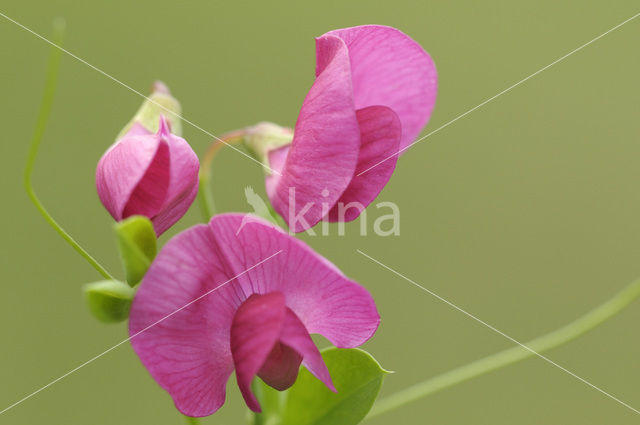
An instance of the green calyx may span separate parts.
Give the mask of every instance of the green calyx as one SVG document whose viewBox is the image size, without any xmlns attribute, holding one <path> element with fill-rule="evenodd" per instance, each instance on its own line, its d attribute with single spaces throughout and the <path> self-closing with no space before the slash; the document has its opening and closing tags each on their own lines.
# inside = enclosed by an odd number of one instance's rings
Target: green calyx
<svg viewBox="0 0 640 425">
<path fill-rule="evenodd" d="M 120 256 L 125 270 L 126 279 L 130 286 L 134 286 L 141 281 L 156 255 L 157 251 L 157 238 L 151 221 L 146 216 L 132 216 L 113 225 L 117 235 Z"/>
<path fill-rule="evenodd" d="M 129 315 L 129 311 L 135 294 L 135 290 L 125 283 L 115 280 L 105 280 L 84 285 L 83 290 L 91 313 L 100 321 L 106 323 L 116 323 L 121 322 L 127 319 Z"/>
<path fill-rule="evenodd" d="M 152 92 L 146 99 L 129 123 L 121 130 L 116 139 L 119 140 L 130 130 L 136 122 L 152 133 L 157 133 L 159 126 L 160 116 L 163 115 L 169 123 L 171 132 L 178 136 L 182 136 L 181 110 L 181 106 L 177 99 L 172 96 L 168 88 L 164 83 L 158 81 L 153 84 Z"/>
<path fill-rule="evenodd" d="M 293 140 L 293 130 L 289 128 L 279 126 L 273 123 L 267 122 L 261 122 L 254 126 L 246 128 L 243 135 L 243 143 L 251 155 L 264 164 L 265 171 L 269 176 L 272 171 L 269 161 L 269 156 L 270 152 L 291 144 Z"/>
</svg>

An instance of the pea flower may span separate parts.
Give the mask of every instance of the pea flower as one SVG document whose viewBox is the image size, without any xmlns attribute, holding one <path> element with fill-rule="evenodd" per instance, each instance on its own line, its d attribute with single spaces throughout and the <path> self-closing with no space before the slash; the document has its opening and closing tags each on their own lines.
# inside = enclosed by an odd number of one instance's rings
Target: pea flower
<svg viewBox="0 0 640 425">
<path fill-rule="evenodd" d="M 331 221 L 349 221 L 358 217 L 363 209 L 374 200 L 390 178 L 395 168 L 398 154 L 412 142 L 428 121 L 435 103 L 437 87 L 436 69 L 432 60 L 419 44 L 397 29 L 379 25 L 367 25 L 331 31 L 316 39 L 316 78 L 304 101 L 292 135 L 287 140 L 287 130 L 263 123 L 249 130 L 245 143 L 273 171 L 266 176 L 266 190 L 274 208 L 287 222 L 294 232 L 304 231 L 324 219 Z"/>
<path fill-rule="evenodd" d="M 335 391 L 328 370 L 309 334 L 319 333 L 338 347 L 349 348 L 361 345 L 373 335 L 380 321 L 374 301 L 366 289 L 345 277 L 337 268 L 306 245 L 265 220 L 256 218 L 246 223 L 240 232 L 235 235 L 245 216 L 241 214 L 223 214 L 214 217 L 208 225 L 196 225 L 171 239 L 156 258 L 140 285 L 133 302 L 130 315 L 129 332 L 134 350 L 157 383 L 169 392 L 180 412 L 193 417 L 210 415 L 223 405 L 227 380 L 235 369 L 238 386 L 249 408 L 260 412 L 260 406 L 251 389 L 251 383 L 256 375 L 275 389 L 284 390 L 294 383 L 301 363 L 329 388 Z"/>
<path fill-rule="evenodd" d="M 168 229 L 185 214 L 197 194 L 199 163 L 197 156 L 185 140 L 171 133 L 167 121 L 160 115 L 158 132 L 154 134 L 139 123 L 134 123 L 125 135 L 107 150 L 98 163 L 96 174 L 96 184 L 99 197 L 102 203 L 114 219 L 119 221 L 133 215 L 143 215 L 150 219 L 158 236 Z"/>
</svg>

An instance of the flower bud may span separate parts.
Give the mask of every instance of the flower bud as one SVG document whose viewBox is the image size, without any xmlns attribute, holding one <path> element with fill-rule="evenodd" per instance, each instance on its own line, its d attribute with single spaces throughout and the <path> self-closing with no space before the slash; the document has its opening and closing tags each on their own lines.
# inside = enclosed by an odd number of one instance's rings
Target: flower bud
<svg viewBox="0 0 640 425">
<path fill-rule="evenodd" d="M 139 126 L 135 126 L 121 139 L 108 149 L 98 163 L 96 174 L 96 185 L 100 200 L 115 220 L 120 221 L 133 215 L 141 215 L 150 219 L 158 237 L 184 215 L 196 196 L 198 188 L 199 161 L 196 155 L 185 140 L 171 133 L 165 116 L 160 116 L 158 132 L 154 134 Z"/>
</svg>

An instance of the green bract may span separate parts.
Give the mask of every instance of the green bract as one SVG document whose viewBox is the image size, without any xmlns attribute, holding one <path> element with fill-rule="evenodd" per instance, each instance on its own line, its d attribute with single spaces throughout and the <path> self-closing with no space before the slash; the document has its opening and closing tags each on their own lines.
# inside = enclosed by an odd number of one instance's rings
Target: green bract
<svg viewBox="0 0 640 425">
<path fill-rule="evenodd" d="M 140 282 L 156 255 L 157 251 L 157 239 L 151 221 L 147 218 L 143 216 L 133 216 L 115 224 L 115 228 L 117 235 L 120 254 L 125 270 L 127 282 L 132 286 Z"/>
<path fill-rule="evenodd" d="M 380 390 L 384 376 L 389 372 L 385 371 L 369 353 L 359 349 L 344 349 L 330 348 L 321 353 L 330 372 L 334 384 L 338 392 L 334 393 L 305 369 L 302 369 L 295 385 L 285 392 L 278 392 L 260 381 L 256 381 L 254 388 L 262 408 L 262 413 L 254 415 L 253 425 L 355 425 L 363 419 L 371 408 Z"/>
<path fill-rule="evenodd" d="M 114 323 L 123 321 L 128 318 L 130 306 L 134 296 L 135 290 L 125 283 L 115 280 L 105 280 L 84 285 L 84 291 L 91 313 L 99 320 L 106 323 Z"/>
</svg>

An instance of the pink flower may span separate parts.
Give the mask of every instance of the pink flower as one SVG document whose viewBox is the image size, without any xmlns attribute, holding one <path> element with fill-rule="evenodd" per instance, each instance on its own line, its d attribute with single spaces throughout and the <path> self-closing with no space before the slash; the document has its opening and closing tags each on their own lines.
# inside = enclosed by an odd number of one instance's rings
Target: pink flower
<svg viewBox="0 0 640 425">
<path fill-rule="evenodd" d="M 431 58 L 414 40 L 395 28 L 375 25 L 369 25 L 331 31 L 316 39 L 316 79 L 304 101 L 295 128 L 292 144 L 268 152 L 268 165 L 277 171 L 266 178 L 267 192 L 276 211 L 286 220 L 294 232 L 304 231 L 326 217 L 331 221 L 349 221 L 358 217 L 362 209 L 374 200 L 390 178 L 396 165 L 398 151 L 408 146 L 420 132 L 429 119 L 436 99 L 437 79 L 435 66 Z"/>
<path fill-rule="evenodd" d="M 248 406 L 256 412 L 261 409 L 251 390 L 251 382 L 256 375 L 276 389 L 283 390 L 294 384 L 301 363 L 330 389 L 335 390 L 328 371 L 309 334 L 318 332 L 338 347 L 356 347 L 368 340 L 378 327 L 379 317 L 374 301 L 365 288 L 345 277 L 337 268 L 303 243 L 263 220 L 250 220 L 235 236 L 245 216 L 240 214 L 225 214 L 214 217 L 208 225 L 197 225 L 181 233 L 168 242 L 153 263 L 139 287 L 131 308 L 129 328 L 133 348 L 154 379 L 171 395 L 178 409 L 188 416 L 207 416 L 224 404 L 226 383 L 234 369 L 239 387 Z"/>
<path fill-rule="evenodd" d="M 197 156 L 185 140 L 170 133 L 166 120 L 161 115 L 158 133 L 153 134 L 140 124 L 136 122 L 125 135 L 109 148 L 98 163 L 96 174 L 96 185 L 100 200 L 115 220 L 119 221 L 132 215 L 144 215 L 150 219 L 158 236 L 168 229 L 185 214 L 197 194 L 199 163 Z"/>
</svg>

